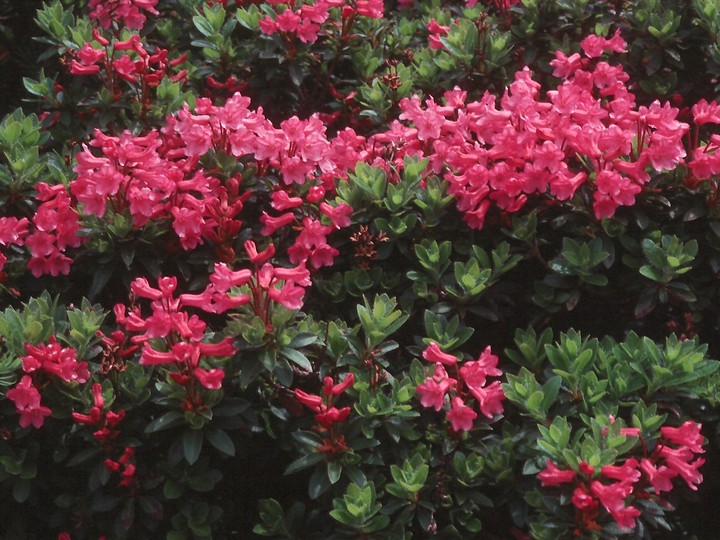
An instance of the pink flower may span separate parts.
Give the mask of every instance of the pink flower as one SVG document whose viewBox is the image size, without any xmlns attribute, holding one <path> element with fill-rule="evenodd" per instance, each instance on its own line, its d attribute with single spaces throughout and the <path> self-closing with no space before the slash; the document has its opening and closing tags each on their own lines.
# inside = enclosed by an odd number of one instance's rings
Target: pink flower
<svg viewBox="0 0 720 540">
<path fill-rule="evenodd" d="M 563 470 L 559 469 L 551 460 L 547 459 L 546 462 L 546 468 L 538 474 L 542 486 L 545 487 L 555 486 L 566 483 L 570 483 L 574 481 L 576 477 L 576 473 L 573 469 Z"/>
<path fill-rule="evenodd" d="M 298 401 L 312 410 L 316 412 L 320 412 L 323 400 L 320 396 L 314 395 L 309 394 L 300 389 L 295 389 L 295 396 Z"/>
<path fill-rule="evenodd" d="M 76 381 L 80 383 L 86 382 L 90 377 L 87 362 L 77 362 L 75 349 L 71 347 L 62 347 L 57 341 L 55 336 L 51 336 L 47 344 L 32 345 L 26 342 L 25 347 L 27 355 L 22 358 L 24 372 L 29 373 L 40 370 L 56 376 L 66 382 Z"/>
<path fill-rule="evenodd" d="M 271 216 L 264 212 L 260 218 L 260 222 L 264 225 L 260 233 L 264 236 L 270 236 L 276 232 L 279 229 L 291 223 L 294 219 L 294 215 L 292 212 L 288 212 L 276 217 Z"/>
<path fill-rule="evenodd" d="M 667 426 L 661 427 L 661 435 L 668 441 L 685 447 L 695 453 L 704 453 L 702 446 L 705 440 L 701 433 L 701 424 L 688 420 L 678 428 Z"/>
<path fill-rule="evenodd" d="M 456 396 L 451 402 L 451 410 L 447 413 L 446 418 L 451 424 L 453 431 L 469 431 L 472 429 L 474 420 L 477 418 L 477 413 L 463 402 L 462 398 Z"/>
<path fill-rule="evenodd" d="M 275 23 L 277 24 L 277 28 L 281 31 L 288 32 L 293 32 L 297 29 L 300 22 L 300 16 L 292 11 L 292 9 L 288 8 L 281 13 L 276 16 Z"/>
<path fill-rule="evenodd" d="M 630 529 L 636 527 L 635 518 L 640 516 L 640 512 L 637 508 L 630 506 L 625 507 L 625 500 L 633 491 L 632 485 L 621 482 L 605 485 L 596 480 L 591 483 L 591 491 L 600 501 L 603 506 L 613 517 L 621 528 Z"/>
<path fill-rule="evenodd" d="M 325 377 L 323 380 L 323 391 L 326 396 L 338 396 L 342 394 L 355 383 L 355 378 L 353 373 L 348 373 L 345 377 L 342 382 L 335 384 L 331 377 Z"/>
<path fill-rule="evenodd" d="M 601 472 L 605 477 L 627 483 L 632 484 L 636 482 L 640 479 L 641 474 L 638 469 L 638 461 L 634 458 L 628 458 L 622 466 L 606 465 L 601 468 Z"/>
<path fill-rule="evenodd" d="M 244 243 L 244 247 L 249 258 L 252 263 L 258 265 L 265 263 L 275 255 L 275 248 L 274 244 L 270 243 L 267 248 L 266 248 L 260 252 L 257 251 L 257 247 L 254 241 L 248 240 Z"/>
<path fill-rule="evenodd" d="M 382 19 L 384 12 L 384 4 L 382 0 L 356 0 L 357 13 L 358 15 L 376 19 Z"/>
<path fill-rule="evenodd" d="M 35 388 L 29 375 L 24 375 L 21 380 L 17 385 L 6 392 L 6 397 L 15 403 L 17 412 L 21 415 L 19 421 L 21 427 L 26 428 L 32 425 L 38 429 L 44 424 L 44 418 L 51 415 L 52 411 L 47 407 L 40 405 L 41 397 L 39 391 Z"/>
<path fill-rule="evenodd" d="M 582 511 L 589 511 L 595 509 L 600 503 L 589 493 L 587 491 L 585 487 L 580 486 L 575 489 L 573 493 L 572 500 L 573 505 L 577 508 Z"/>
<path fill-rule="evenodd" d="M 709 123 L 716 124 L 720 124 L 720 105 L 715 102 L 709 102 L 703 98 L 692 107 L 692 112 L 695 124 L 699 126 Z"/>
<path fill-rule="evenodd" d="M 492 418 L 497 414 L 503 413 L 503 406 L 502 402 L 505 398 L 504 392 L 499 381 L 496 381 L 491 384 L 483 388 L 473 387 L 469 387 L 470 393 L 478 400 L 482 414 L 488 418 Z"/>
<path fill-rule="evenodd" d="M 663 492 L 668 492 L 672 490 L 673 486 L 671 480 L 679 474 L 676 470 L 673 470 L 665 466 L 656 467 L 652 462 L 647 459 L 642 459 L 639 466 L 640 468 L 646 475 L 653 487 L 655 494 L 659 494 Z"/>
<path fill-rule="evenodd" d="M 336 424 L 345 421 L 349 416 L 351 411 L 350 407 L 343 407 L 342 409 L 338 409 L 335 407 L 329 407 L 326 411 L 318 413 L 315 417 L 318 423 L 325 428 L 328 429 L 332 428 Z"/>
<path fill-rule="evenodd" d="M 213 390 L 219 390 L 222 386 L 222 381 L 224 377 L 224 370 L 217 368 L 207 370 L 201 367 L 196 367 L 193 371 L 193 375 L 200 383 L 203 387 Z"/>
<path fill-rule="evenodd" d="M 274 34 L 278 29 L 278 24 L 270 16 L 266 16 L 258 21 L 258 25 L 260 30 L 263 34 L 270 35 Z"/>
<path fill-rule="evenodd" d="M 439 362 L 446 365 L 451 366 L 457 364 L 457 358 L 450 354 L 442 352 L 436 342 L 432 342 L 423 352 L 422 357 L 430 362 L 435 363 Z"/>
<path fill-rule="evenodd" d="M 680 474 L 692 490 L 697 490 L 697 486 L 703 482 L 703 476 L 698 470 L 706 461 L 701 458 L 691 461 L 694 456 L 693 452 L 689 448 L 685 447 L 678 449 L 672 449 L 663 445 L 660 449 L 660 456 L 665 459 L 668 468 Z"/>
<path fill-rule="evenodd" d="M 606 51 L 613 51 L 619 53 L 625 53 L 627 44 L 622 38 L 618 29 L 613 37 L 609 39 L 599 36 L 591 34 L 581 41 L 581 46 L 587 57 L 592 58 L 596 58 L 600 56 Z"/>
<path fill-rule="evenodd" d="M 273 288 L 269 289 L 268 296 L 273 300 L 281 304 L 289 309 L 296 310 L 301 309 L 303 304 L 303 299 L 305 291 L 304 288 L 296 286 L 293 282 L 286 282 L 281 289 Z"/>
<path fill-rule="evenodd" d="M 443 407 L 445 395 L 452 385 L 449 379 L 446 377 L 438 381 L 433 377 L 427 377 L 425 382 L 417 386 L 416 389 L 421 398 L 421 404 L 425 407 L 431 407 L 438 411 Z"/>
<path fill-rule="evenodd" d="M 272 207 L 276 210 L 282 212 L 289 209 L 299 207 L 304 203 L 301 197 L 290 197 L 286 191 L 282 189 L 272 192 Z"/>
<path fill-rule="evenodd" d="M 241 286 L 247 283 L 252 276 L 252 272 L 248 269 L 244 269 L 233 271 L 224 263 L 215 263 L 214 270 L 210 277 L 210 281 L 214 286 L 216 291 L 223 293 L 227 292 L 233 287 Z"/>
<path fill-rule="evenodd" d="M 342 203 L 334 207 L 333 207 L 323 201 L 319 206 L 320 211 L 328 216 L 335 227 L 338 229 L 349 226 L 351 222 L 351 217 L 353 210 L 348 204 Z"/>
</svg>

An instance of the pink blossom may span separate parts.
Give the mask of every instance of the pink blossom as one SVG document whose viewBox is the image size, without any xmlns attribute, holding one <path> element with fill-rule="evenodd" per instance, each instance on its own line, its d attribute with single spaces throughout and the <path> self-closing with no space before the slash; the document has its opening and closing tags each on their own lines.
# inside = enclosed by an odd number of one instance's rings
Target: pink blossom
<svg viewBox="0 0 720 540">
<path fill-rule="evenodd" d="M 440 50 L 445 48 L 440 39 L 440 37 L 447 35 L 450 29 L 450 26 L 440 25 L 435 19 L 431 19 L 426 26 L 429 33 L 428 40 L 429 49 Z"/>
<path fill-rule="evenodd" d="M 324 428 L 329 429 L 338 423 L 343 422 L 349 417 L 351 411 L 350 407 L 344 407 L 341 409 L 334 407 L 328 407 L 325 411 L 318 413 L 315 417 L 318 423 Z"/>
<path fill-rule="evenodd" d="M 353 210 L 348 204 L 342 203 L 334 207 L 322 201 L 319 206 L 320 211 L 329 217 L 334 226 L 339 229 L 341 228 L 348 227 L 351 223 L 351 217 Z"/>
<path fill-rule="evenodd" d="M 270 236 L 276 232 L 279 229 L 291 223 L 294 219 L 294 215 L 292 212 L 288 212 L 276 217 L 271 216 L 264 212 L 260 218 L 260 222 L 264 225 L 260 233 L 264 236 Z"/>
<path fill-rule="evenodd" d="M 720 106 L 716 101 L 708 102 L 706 99 L 702 98 L 691 108 L 695 125 L 700 126 L 709 123 L 716 124 L 720 124 Z"/>
<path fill-rule="evenodd" d="M 466 405 L 460 397 L 456 396 L 451 401 L 451 410 L 447 413 L 446 418 L 451 424 L 453 431 L 469 431 L 472 429 L 474 420 L 477 418 L 477 413 L 470 407 Z"/>
<path fill-rule="evenodd" d="M 548 487 L 573 482 L 576 477 L 576 473 L 573 469 L 562 470 L 557 467 L 551 460 L 547 459 L 546 462 L 546 468 L 538 474 L 538 478 L 539 478 L 543 487 Z"/>
<path fill-rule="evenodd" d="M 705 440 L 701 432 L 702 425 L 693 421 L 688 420 L 678 428 L 667 426 L 661 427 L 661 435 L 666 441 L 674 443 L 687 448 L 694 453 L 704 453 L 702 446 Z"/>
<path fill-rule="evenodd" d="M 276 16 L 275 22 L 277 27 L 280 31 L 289 32 L 293 32 L 297 29 L 300 22 L 300 16 L 294 12 L 289 7 L 281 13 Z"/>
<path fill-rule="evenodd" d="M 40 404 L 41 397 L 39 392 L 33 384 L 32 379 L 29 375 L 24 375 L 20 382 L 6 392 L 6 397 L 15 403 L 17 412 L 21 415 L 19 421 L 21 427 L 26 428 L 32 425 L 38 430 L 44 423 L 44 419 L 52 413 L 50 409 Z"/>
<path fill-rule="evenodd" d="M 356 7 L 358 15 L 376 19 L 382 19 L 384 12 L 384 4 L 382 0 L 356 0 Z"/>
<path fill-rule="evenodd" d="M 280 289 L 274 288 L 269 289 L 268 294 L 270 298 L 290 309 L 296 310 L 302 308 L 305 290 L 292 282 L 286 282 Z"/>
<path fill-rule="evenodd" d="M 600 501 L 603 506 L 613 517 L 621 528 L 630 529 L 636 527 L 635 518 L 640 516 L 640 511 L 636 508 L 632 506 L 625 506 L 625 500 L 633 491 L 632 485 L 621 482 L 605 485 L 596 480 L 591 483 L 591 491 Z"/>
<path fill-rule="evenodd" d="M 341 253 L 339 251 L 328 244 L 322 244 L 312 249 L 308 259 L 312 268 L 320 268 L 324 266 L 332 266 L 335 258 Z M 291 255 L 291 262 L 301 262 L 306 259 L 294 259 Z"/>
<path fill-rule="evenodd" d="M 581 46 L 586 55 L 590 58 L 596 58 L 603 54 L 606 51 L 613 51 L 619 53 L 625 53 L 627 44 L 622 38 L 618 29 L 612 38 L 608 39 L 603 37 L 591 34 L 581 41 Z"/>
<path fill-rule="evenodd" d="M 634 458 L 628 458 L 622 466 L 606 465 L 601 468 L 601 471 L 604 477 L 627 483 L 632 484 L 637 482 L 640 478 L 641 474 L 638 468 L 638 461 Z"/>
<path fill-rule="evenodd" d="M 323 400 L 320 396 L 308 394 L 300 389 L 295 389 L 295 395 L 297 400 L 304 405 L 308 407 L 312 410 L 316 412 L 320 412 Z"/>
<path fill-rule="evenodd" d="M 157 15 L 158 11 L 155 8 L 158 0 L 90 0 L 88 4 L 90 18 L 97 21 L 102 28 L 109 28 L 113 21 L 121 23 L 131 29 L 142 29 L 146 20 L 146 13 Z"/>
<path fill-rule="evenodd" d="M 442 376 L 444 369 L 442 369 L 442 364 L 437 364 L 434 376 L 426 378 L 424 383 L 422 383 L 415 388 L 421 399 L 421 404 L 425 407 L 431 407 L 438 411 L 443 407 L 445 394 L 452 385 L 451 381 L 446 375 Z"/>
<path fill-rule="evenodd" d="M 303 202 L 302 198 L 298 197 L 290 197 L 284 189 L 280 189 L 272 192 L 272 207 L 276 210 L 282 212 L 286 210 L 302 206 Z"/>
<path fill-rule="evenodd" d="M 679 474 L 676 470 L 671 469 L 664 465 L 657 467 L 650 461 L 647 459 L 642 459 L 639 465 L 640 469 L 644 472 L 652 485 L 655 493 L 658 494 L 671 491 L 673 487 L 671 480 Z"/>
<path fill-rule="evenodd" d="M 342 381 L 336 384 L 333 381 L 332 377 L 325 377 L 323 380 L 323 391 L 326 396 L 338 396 L 342 394 L 355 383 L 355 378 L 353 373 L 348 373 Z"/>
<path fill-rule="evenodd" d="M 279 28 L 278 24 L 270 16 L 266 16 L 258 21 L 258 25 L 260 30 L 263 34 L 270 35 L 274 34 Z"/>
<path fill-rule="evenodd" d="M 469 386 L 470 393 L 478 400 L 482 414 L 488 418 L 493 418 L 495 415 L 503 412 L 503 406 L 502 402 L 505 398 L 505 394 L 499 381 L 495 381 L 489 385 L 484 387 Z"/>
<path fill-rule="evenodd" d="M 423 358 L 430 362 L 434 363 L 438 362 L 450 366 L 455 365 L 458 360 L 456 357 L 450 354 L 442 352 L 436 342 L 431 342 L 425 349 L 422 354 Z"/>
<path fill-rule="evenodd" d="M 213 390 L 219 390 L 222 386 L 222 381 L 224 377 L 224 370 L 217 368 L 207 370 L 201 367 L 196 367 L 193 371 L 193 375 L 200 383 L 203 387 Z"/>
<path fill-rule="evenodd" d="M 705 459 L 700 458 L 692 461 L 694 454 L 689 448 L 685 447 L 675 449 L 665 446 L 660 446 L 660 456 L 665 459 L 666 464 L 668 468 L 680 474 L 692 490 L 697 490 L 697 486 L 703 482 L 703 475 L 697 470 L 705 463 Z"/>
</svg>

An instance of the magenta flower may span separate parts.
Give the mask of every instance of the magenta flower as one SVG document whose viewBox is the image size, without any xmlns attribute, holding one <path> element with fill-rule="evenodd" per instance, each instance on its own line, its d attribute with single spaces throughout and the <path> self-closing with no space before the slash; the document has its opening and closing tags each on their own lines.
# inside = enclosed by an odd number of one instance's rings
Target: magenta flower
<svg viewBox="0 0 720 540">
<path fill-rule="evenodd" d="M 543 487 L 556 486 L 561 484 L 570 483 L 574 481 L 577 475 L 575 471 L 571 469 L 563 470 L 559 469 L 551 460 L 547 459 L 546 462 L 546 468 L 538 474 L 538 478 L 539 478 Z"/>
<path fill-rule="evenodd" d="M 436 363 L 438 362 L 450 366 L 455 365 L 458 360 L 455 356 L 441 351 L 437 343 L 433 342 L 423 351 L 422 357 L 430 362 Z"/>
<path fill-rule="evenodd" d="M 472 429 L 474 420 L 477 418 L 477 413 L 463 402 L 462 398 L 455 396 L 451 402 L 451 410 L 447 413 L 446 418 L 451 424 L 453 431 L 469 431 Z"/>
</svg>

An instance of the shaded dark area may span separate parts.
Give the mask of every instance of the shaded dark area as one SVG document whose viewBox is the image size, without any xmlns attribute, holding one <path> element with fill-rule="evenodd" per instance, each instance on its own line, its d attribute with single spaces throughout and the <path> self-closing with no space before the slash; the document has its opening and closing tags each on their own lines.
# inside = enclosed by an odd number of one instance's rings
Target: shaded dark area
<svg viewBox="0 0 720 540">
<path fill-rule="evenodd" d="M 37 11 L 42 5 L 42 0 L 0 0 L 0 97 L 0 118 L 18 107 L 23 106 L 23 99 L 28 96 L 22 81 L 23 77 L 37 77 L 38 71 L 37 60 L 43 49 L 42 45 L 33 39 L 41 32 L 37 27 L 34 20 Z"/>
</svg>

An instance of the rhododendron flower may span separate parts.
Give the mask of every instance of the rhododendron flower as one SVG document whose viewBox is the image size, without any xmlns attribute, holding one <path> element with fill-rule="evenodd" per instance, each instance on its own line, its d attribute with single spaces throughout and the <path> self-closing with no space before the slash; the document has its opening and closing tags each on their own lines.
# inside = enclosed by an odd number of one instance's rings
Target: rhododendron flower
<svg viewBox="0 0 720 540">
<path fill-rule="evenodd" d="M 583 486 L 579 486 L 573 491 L 572 501 L 573 505 L 580 510 L 586 512 L 591 511 L 598 507 L 599 503 Z"/>
<path fill-rule="evenodd" d="M 315 417 L 318 423 L 324 428 L 329 429 L 333 427 L 338 423 L 344 422 L 349 416 L 351 411 L 350 407 L 343 407 L 342 409 L 338 409 L 335 407 L 331 407 L 323 412 L 318 413 Z"/>
<path fill-rule="evenodd" d="M 698 469 L 705 463 L 705 459 L 701 458 L 691 461 L 694 456 L 693 452 L 687 447 L 682 447 L 678 449 L 673 449 L 663 445 L 660 449 L 660 456 L 665 459 L 665 462 L 668 468 L 679 473 L 691 489 L 696 491 L 698 486 L 703 480 L 703 476 Z"/>
<path fill-rule="evenodd" d="M 627 43 L 622 38 L 619 30 L 616 30 L 615 34 L 609 39 L 592 34 L 588 36 L 581 41 L 581 46 L 586 55 L 590 58 L 596 58 L 600 56 L 606 51 L 612 51 L 618 53 L 622 53 L 626 52 Z"/>
<path fill-rule="evenodd" d="M 640 516 L 640 511 L 634 507 L 625 505 L 625 499 L 631 494 L 633 489 L 632 485 L 622 482 L 605 485 L 598 481 L 593 481 L 590 487 L 592 494 L 597 497 L 603 506 L 613 517 L 621 528 L 628 529 L 633 529 L 636 525 L 635 518 Z"/>
<path fill-rule="evenodd" d="M 343 393 L 354 384 L 355 378 L 353 373 L 348 373 L 345 377 L 342 382 L 335 384 L 332 378 L 328 376 L 323 379 L 323 391 L 326 396 L 337 396 Z"/>
<path fill-rule="evenodd" d="M 702 446 L 705 440 L 701 433 L 702 424 L 697 423 L 689 420 L 682 424 L 679 428 L 664 425 L 661 429 L 661 435 L 666 441 L 683 446 L 695 453 L 704 453 Z"/>
<path fill-rule="evenodd" d="M 472 429 L 474 420 L 477 418 L 477 414 L 471 407 L 467 406 L 461 398 L 456 396 L 451 400 L 451 409 L 447 414 L 447 419 L 451 424 L 453 431 L 469 431 Z"/>
<path fill-rule="evenodd" d="M 109 28 L 113 22 L 123 23 L 128 28 L 137 30 L 142 29 L 146 20 L 146 13 L 155 15 L 160 14 L 155 8 L 159 0 L 90 0 L 88 4 L 90 18 L 97 21 L 102 28 Z"/>
<path fill-rule="evenodd" d="M 696 126 L 701 126 L 708 123 L 715 124 L 720 124 L 720 106 L 716 101 L 708 102 L 706 99 L 702 98 L 692 107 L 693 120 Z"/>
<path fill-rule="evenodd" d="M 27 374 L 39 371 L 54 375 L 66 382 L 76 381 L 84 384 L 90 377 L 87 362 L 77 362 L 75 349 L 71 347 L 62 347 L 57 341 L 55 336 L 51 336 L 47 344 L 33 345 L 29 343 L 25 343 L 26 356 L 22 357 L 23 369 Z"/>
<path fill-rule="evenodd" d="M 639 462 L 634 458 L 628 458 L 622 466 L 606 465 L 601 468 L 602 475 L 608 478 L 632 484 L 640 480 L 641 474 L 638 468 Z"/>
<path fill-rule="evenodd" d="M 678 476 L 678 472 L 664 465 L 657 467 L 650 461 L 647 459 L 642 459 L 639 465 L 640 469 L 644 472 L 652 485 L 655 493 L 658 494 L 671 491 L 673 487 L 672 478 Z"/>
<path fill-rule="evenodd" d="M 546 468 L 538 474 L 542 486 L 546 487 L 550 486 L 554 486 L 566 483 L 570 483 L 574 481 L 576 477 L 576 473 L 573 469 L 562 470 L 557 467 L 549 458 L 546 462 Z"/>
<path fill-rule="evenodd" d="M 6 397 L 15 403 L 17 411 L 20 415 L 19 423 L 21 427 L 26 428 L 32 425 L 38 429 L 44 424 L 45 417 L 50 416 L 52 412 L 49 408 L 40 405 L 41 394 L 33 384 L 32 379 L 29 375 L 25 375 L 21 378 L 20 382 L 6 392 Z"/>
<path fill-rule="evenodd" d="M 423 358 L 430 362 L 436 363 L 437 362 L 450 366 L 455 365 L 459 359 L 453 355 L 442 352 L 436 342 L 431 342 L 425 349 L 422 354 Z"/>
<path fill-rule="evenodd" d="M 448 377 L 442 364 L 438 363 L 435 367 L 433 377 L 426 378 L 425 382 L 417 386 L 416 389 L 421 398 L 421 404 L 425 407 L 431 407 L 438 411 L 443 407 L 445 395 L 450 388 L 455 385 L 457 381 Z"/>
<path fill-rule="evenodd" d="M 444 44 L 441 42 L 440 37 L 447 35 L 451 27 L 444 25 L 440 25 L 435 19 L 431 19 L 426 26 L 429 33 L 428 40 L 428 45 L 430 49 L 436 50 L 440 50 L 445 48 Z"/>
</svg>

